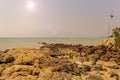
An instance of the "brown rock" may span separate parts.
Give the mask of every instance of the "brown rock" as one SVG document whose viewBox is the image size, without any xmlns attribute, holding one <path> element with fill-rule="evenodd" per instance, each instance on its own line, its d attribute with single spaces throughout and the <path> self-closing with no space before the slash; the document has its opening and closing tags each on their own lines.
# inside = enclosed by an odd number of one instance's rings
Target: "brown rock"
<svg viewBox="0 0 120 80">
<path fill-rule="evenodd" d="M 14 62 L 14 64 L 20 64 L 27 65 L 31 65 L 35 63 L 35 61 L 41 59 L 43 56 L 43 54 L 31 53 L 23 53 L 19 55 Z"/>
<path fill-rule="evenodd" d="M 10 63 L 14 61 L 16 59 L 11 55 L 5 55 L 3 59 L 3 62 L 8 63 Z"/>
</svg>

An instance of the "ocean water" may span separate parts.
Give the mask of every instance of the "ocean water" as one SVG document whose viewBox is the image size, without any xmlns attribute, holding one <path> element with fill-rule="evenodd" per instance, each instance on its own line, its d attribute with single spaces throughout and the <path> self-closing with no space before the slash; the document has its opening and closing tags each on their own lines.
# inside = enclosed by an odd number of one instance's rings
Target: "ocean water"
<svg viewBox="0 0 120 80">
<path fill-rule="evenodd" d="M 15 48 L 38 48 L 38 42 L 42 42 L 53 43 L 60 43 L 73 44 L 77 44 L 90 45 L 94 45 L 98 44 L 101 40 L 102 39 L 104 38 L 0 38 L 0 50 L 10 49 Z"/>
</svg>

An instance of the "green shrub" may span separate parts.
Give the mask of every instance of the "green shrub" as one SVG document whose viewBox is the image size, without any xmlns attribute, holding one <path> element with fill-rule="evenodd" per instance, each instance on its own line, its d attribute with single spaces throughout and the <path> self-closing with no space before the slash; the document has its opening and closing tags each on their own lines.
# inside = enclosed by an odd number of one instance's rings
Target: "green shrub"
<svg viewBox="0 0 120 80">
<path fill-rule="evenodd" d="M 120 36 L 116 36 L 115 39 L 115 46 L 116 48 L 120 48 Z"/>
</svg>

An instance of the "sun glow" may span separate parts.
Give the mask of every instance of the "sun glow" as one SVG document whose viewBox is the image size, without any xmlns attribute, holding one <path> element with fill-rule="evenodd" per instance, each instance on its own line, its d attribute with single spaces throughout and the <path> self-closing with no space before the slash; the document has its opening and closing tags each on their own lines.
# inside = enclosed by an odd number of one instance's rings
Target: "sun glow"
<svg viewBox="0 0 120 80">
<path fill-rule="evenodd" d="M 35 2 L 31 1 L 27 2 L 26 6 L 29 10 L 33 10 L 35 7 Z"/>
</svg>

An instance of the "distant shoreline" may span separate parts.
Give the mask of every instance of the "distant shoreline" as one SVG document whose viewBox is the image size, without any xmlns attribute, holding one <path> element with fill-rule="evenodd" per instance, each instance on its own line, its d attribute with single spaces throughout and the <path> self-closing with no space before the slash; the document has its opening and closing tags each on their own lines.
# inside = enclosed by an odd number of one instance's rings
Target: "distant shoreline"
<svg viewBox="0 0 120 80">
<path fill-rule="evenodd" d="M 15 48 L 23 48 L 21 47 L 26 48 L 38 48 L 38 42 L 54 43 L 59 43 L 72 44 L 76 44 L 91 45 L 95 45 L 99 43 L 103 38 L 0 38 L 0 42 L 1 46 L 0 44 L 0 50 L 10 49 Z M 109 40 L 113 40 L 113 38 L 108 38 Z"/>
</svg>

